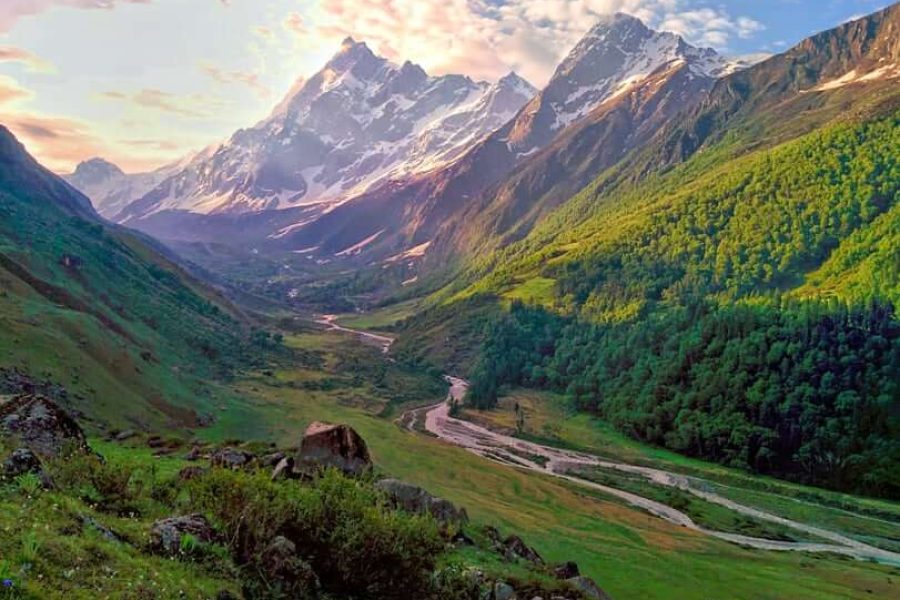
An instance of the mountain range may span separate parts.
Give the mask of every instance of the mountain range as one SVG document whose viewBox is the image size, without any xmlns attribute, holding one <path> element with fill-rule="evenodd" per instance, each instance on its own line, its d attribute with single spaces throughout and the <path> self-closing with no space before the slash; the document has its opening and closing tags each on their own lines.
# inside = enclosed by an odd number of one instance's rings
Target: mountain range
<svg viewBox="0 0 900 600">
<path fill-rule="evenodd" d="M 432 77 L 411 61 L 399 66 L 375 55 L 366 44 L 347 37 L 338 53 L 318 73 L 297 83 L 291 93 L 276 108 L 270 117 L 253 127 L 236 132 L 227 142 L 194 158 L 115 216 L 121 222 L 136 221 L 162 211 L 182 210 L 199 214 L 234 214 L 340 202 L 371 187 L 378 181 L 432 169 L 453 159 L 472 142 L 507 121 L 535 93 L 530 84 L 512 72 L 493 84 L 455 75 Z"/>
<path fill-rule="evenodd" d="M 165 239 L 209 241 L 221 238 L 255 246 L 267 244 L 285 251 L 305 250 L 319 260 L 391 258 L 408 252 L 418 257 L 425 245 L 460 244 L 461 239 L 445 240 L 458 221 L 482 210 L 490 215 L 477 226 L 514 235 L 649 136 L 673 113 L 699 99 L 717 78 L 746 65 L 720 57 L 712 50 L 692 47 L 677 35 L 653 31 L 633 16 L 618 14 L 601 19 L 569 54 L 540 94 L 514 73 L 493 84 L 477 83 L 460 76 L 430 77 L 410 62 L 399 67 L 373 54 L 365 44 L 349 39 L 321 71 L 308 80 L 301 80 L 267 120 L 250 129 L 240 131 L 220 147 L 206 151 L 176 170 L 145 194 L 148 176 L 141 176 L 124 191 L 135 196 L 127 206 L 109 217 Z M 581 144 L 594 144 L 603 154 L 577 166 L 563 154 Z M 503 198 L 496 206 L 487 206 L 491 192 Z M 236 228 L 245 232 L 237 238 L 223 234 Z M 555 182 L 534 174 L 552 171 Z M 560 141 L 555 150 L 543 151 L 565 137 L 578 142 Z M 89 191 L 74 175 L 68 181 Z M 524 197 L 543 197 L 534 203 Z"/>
</svg>

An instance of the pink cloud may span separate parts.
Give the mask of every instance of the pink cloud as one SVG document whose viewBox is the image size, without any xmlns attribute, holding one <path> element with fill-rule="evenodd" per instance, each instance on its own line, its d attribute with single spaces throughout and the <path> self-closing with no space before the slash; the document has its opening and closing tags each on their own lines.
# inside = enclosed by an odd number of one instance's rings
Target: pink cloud
<svg viewBox="0 0 900 600">
<path fill-rule="evenodd" d="M 271 90 L 261 82 L 259 74 L 245 71 L 229 70 L 222 69 L 213 65 L 205 64 L 200 67 L 202 71 L 216 82 L 224 84 L 238 84 L 243 85 L 251 89 L 262 99 L 267 99 L 271 97 Z"/>
<path fill-rule="evenodd" d="M 22 64 L 32 71 L 44 71 L 49 70 L 53 67 L 49 63 L 30 52 L 21 48 L 9 46 L 2 46 L 0 49 L 0 63 L 7 62 L 13 62 Z"/>
<path fill-rule="evenodd" d="M 16 81 L 11 78 L 0 75 L 0 105 L 7 105 L 23 99 L 30 98 L 32 95 L 31 91 L 22 88 Z"/>
</svg>

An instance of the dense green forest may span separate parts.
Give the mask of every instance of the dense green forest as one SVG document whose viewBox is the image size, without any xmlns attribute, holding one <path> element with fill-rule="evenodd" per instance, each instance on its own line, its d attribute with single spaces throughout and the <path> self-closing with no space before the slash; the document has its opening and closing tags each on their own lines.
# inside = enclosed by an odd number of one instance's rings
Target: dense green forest
<svg viewBox="0 0 900 600">
<path fill-rule="evenodd" d="M 845 122 L 768 151 L 761 151 L 706 171 L 686 166 L 626 192 L 596 199 L 592 214 L 564 229 L 552 242 L 527 240 L 507 253 L 520 257 L 471 289 L 503 294 L 512 299 L 512 309 L 489 325 L 481 356 L 473 370 L 470 402 L 490 407 L 502 385 L 526 385 L 565 391 L 585 410 L 593 411 L 635 437 L 691 455 L 837 489 L 900 497 L 900 328 L 895 311 L 900 273 L 900 156 L 900 116 L 860 124 Z"/>
</svg>

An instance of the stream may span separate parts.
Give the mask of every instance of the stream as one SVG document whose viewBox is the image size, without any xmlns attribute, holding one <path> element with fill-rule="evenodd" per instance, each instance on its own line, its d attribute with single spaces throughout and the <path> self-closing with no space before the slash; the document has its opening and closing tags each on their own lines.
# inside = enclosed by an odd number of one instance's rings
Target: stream
<svg viewBox="0 0 900 600">
<path fill-rule="evenodd" d="M 616 497 L 635 507 L 676 525 L 746 547 L 766 550 L 834 553 L 900 567 L 900 554 L 872 546 L 832 531 L 793 520 L 741 504 L 705 489 L 703 480 L 660 469 L 608 460 L 586 453 L 560 449 L 524 440 L 493 431 L 477 424 L 450 416 L 450 406 L 453 401 L 462 402 L 469 383 L 457 377 L 445 375 L 450 387 L 446 400 L 432 406 L 410 410 L 397 421 L 411 432 L 419 426 L 439 439 L 465 449 L 486 459 L 557 478 Z M 571 475 L 569 471 L 576 467 L 590 467 L 612 470 L 642 477 L 652 484 L 681 490 L 705 501 L 719 505 L 745 516 L 774 523 L 827 540 L 828 543 L 780 541 L 712 530 L 698 525 L 686 514 L 658 501 Z M 340 326 L 332 315 L 324 315 L 316 321 L 329 329 L 351 334 L 377 346 L 386 354 L 394 340 L 390 337 Z"/>
</svg>

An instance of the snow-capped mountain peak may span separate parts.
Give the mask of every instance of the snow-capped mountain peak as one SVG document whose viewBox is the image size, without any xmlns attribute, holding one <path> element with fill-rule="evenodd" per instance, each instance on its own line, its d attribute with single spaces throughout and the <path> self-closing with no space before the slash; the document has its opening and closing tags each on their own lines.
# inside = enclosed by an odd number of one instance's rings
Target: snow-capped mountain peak
<svg viewBox="0 0 900 600">
<path fill-rule="evenodd" d="M 297 83 L 267 119 L 249 129 L 240 130 L 208 156 L 199 156 L 192 164 L 157 187 L 122 216 L 124 221 L 171 208 L 203 213 L 256 211 L 338 201 L 353 196 L 384 179 L 435 168 L 456 157 L 467 145 L 504 124 L 535 94 L 535 88 L 513 73 L 496 83 L 478 82 L 461 75 L 429 76 L 421 67 L 408 61 L 399 66 L 375 54 L 366 44 L 348 37 L 319 73 Z"/>
<path fill-rule="evenodd" d="M 645 81 L 654 74 L 684 63 L 694 77 L 715 78 L 725 74 L 728 62 L 711 49 L 694 47 L 674 33 L 654 31 L 637 18 L 622 12 L 603 17 L 592 27 L 558 66 L 548 85 L 531 105 L 528 126 L 517 126 L 510 140 L 523 153 L 544 145 L 554 134 L 584 117 L 599 105 Z"/>
</svg>

